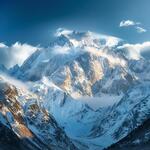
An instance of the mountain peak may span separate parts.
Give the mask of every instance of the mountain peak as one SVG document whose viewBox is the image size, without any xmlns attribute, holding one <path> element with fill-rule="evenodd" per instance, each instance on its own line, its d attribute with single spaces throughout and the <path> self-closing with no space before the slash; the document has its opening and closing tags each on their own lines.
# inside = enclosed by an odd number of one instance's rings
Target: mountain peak
<svg viewBox="0 0 150 150">
<path fill-rule="evenodd" d="M 82 31 L 70 30 L 63 28 L 58 28 L 56 31 L 55 35 L 57 38 L 56 37 L 56 42 L 61 41 L 59 40 L 63 41 L 63 45 L 66 45 L 64 44 L 69 43 L 69 45 L 76 47 L 88 46 L 92 47 L 91 46 L 97 47 L 101 46 L 102 47 L 112 47 L 117 46 L 120 42 L 122 40 L 116 37 L 107 35 L 99 34 L 89 31 Z M 62 42 L 61 43 L 62 45 Z"/>
</svg>

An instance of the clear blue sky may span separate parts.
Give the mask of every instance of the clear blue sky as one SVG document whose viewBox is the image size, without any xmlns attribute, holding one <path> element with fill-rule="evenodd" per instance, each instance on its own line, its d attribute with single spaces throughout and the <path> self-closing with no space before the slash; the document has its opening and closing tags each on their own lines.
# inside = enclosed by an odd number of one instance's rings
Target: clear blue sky
<svg viewBox="0 0 150 150">
<path fill-rule="evenodd" d="M 4 42 L 7 44 L 11 44 L 17 41 L 24 42 L 35 45 L 39 44 L 46 45 L 49 43 L 52 34 L 57 28 L 61 27 L 78 30 L 82 30 L 84 31 L 89 30 L 105 34 L 113 35 L 121 38 L 131 43 L 141 42 L 150 40 L 150 0 L 0 0 L 0 42 Z M 129 19 L 137 22 L 141 22 L 141 26 L 147 30 L 147 32 L 140 34 L 137 33 L 133 27 L 125 28 L 120 28 L 119 25 L 120 21 Z"/>
</svg>

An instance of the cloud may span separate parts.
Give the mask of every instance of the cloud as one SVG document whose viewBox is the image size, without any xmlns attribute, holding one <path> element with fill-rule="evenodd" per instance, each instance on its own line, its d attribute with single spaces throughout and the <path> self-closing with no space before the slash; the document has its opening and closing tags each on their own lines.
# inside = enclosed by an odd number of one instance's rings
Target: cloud
<svg viewBox="0 0 150 150">
<path fill-rule="evenodd" d="M 9 68 L 15 65 L 16 64 L 20 65 L 34 52 L 39 48 L 37 47 L 35 47 L 31 45 L 24 43 L 26 44 L 22 44 L 18 42 L 15 42 L 17 43 L 10 45 L 12 46 L 8 46 L 3 43 L 0 43 L 0 64 L 4 64 L 5 66 Z"/>
<path fill-rule="evenodd" d="M 147 32 L 147 30 L 141 27 L 137 26 L 136 29 L 138 33 L 142 33 Z"/>
<path fill-rule="evenodd" d="M 0 78 L 2 78 L 5 82 L 9 82 L 8 83 L 13 85 L 19 88 L 26 89 L 28 89 L 28 85 L 26 83 L 22 82 L 21 81 L 14 78 L 8 75 L 9 74 L 0 73 Z"/>
<path fill-rule="evenodd" d="M 144 58 L 148 58 L 146 57 L 145 56 L 146 53 L 148 57 L 149 55 L 150 57 L 150 41 L 148 41 L 143 43 L 139 44 L 141 43 L 133 44 L 125 44 L 121 46 L 118 47 L 118 49 L 120 49 L 124 50 L 130 59 L 134 59 L 136 60 L 140 59 L 141 56 L 143 56 Z"/>
<path fill-rule="evenodd" d="M 139 25 L 140 23 L 139 22 L 135 22 L 131 20 L 125 20 L 121 21 L 119 26 L 121 27 L 125 27 Z"/>
<path fill-rule="evenodd" d="M 140 25 L 142 24 L 139 22 L 135 22 L 131 20 L 123 20 L 122 22 L 121 20 L 119 27 L 132 27 L 136 29 L 137 33 L 142 33 L 147 32 L 147 30 L 139 26 Z"/>
<path fill-rule="evenodd" d="M 95 110 L 96 110 L 103 107 L 108 107 L 114 105 L 114 104 L 119 102 L 121 100 L 122 96 L 123 95 L 117 96 L 113 95 L 109 95 L 101 94 L 101 96 L 97 97 L 81 96 L 83 97 L 75 98 L 75 99 L 83 102 L 87 104 L 88 104 L 88 106 Z"/>
<path fill-rule="evenodd" d="M 63 35 L 68 35 L 74 32 L 71 30 L 70 30 L 63 28 L 59 28 L 55 31 L 57 32 L 54 34 L 56 37 Z"/>
</svg>

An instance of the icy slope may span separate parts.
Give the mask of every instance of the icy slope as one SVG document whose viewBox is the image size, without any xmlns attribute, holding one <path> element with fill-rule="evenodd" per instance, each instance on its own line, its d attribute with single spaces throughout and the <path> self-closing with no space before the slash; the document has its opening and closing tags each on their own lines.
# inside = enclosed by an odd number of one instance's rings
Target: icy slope
<svg viewBox="0 0 150 150">
<path fill-rule="evenodd" d="M 99 148 L 106 147 L 116 142 L 121 139 L 127 135 L 138 126 L 142 124 L 144 119 L 145 120 L 149 118 L 150 106 L 150 99 L 149 95 L 150 87 L 150 83 L 145 83 L 145 82 L 135 85 L 131 88 L 122 96 L 120 101 L 116 102 L 116 104 L 102 105 L 102 102 L 107 98 L 108 100 L 108 96 L 102 97 L 103 101 L 101 101 L 101 105 L 96 110 L 90 105 L 92 104 L 88 104 L 83 100 L 73 98 L 51 82 L 49 82 L 46 78 L 39 82 L 36 82 L 32 88 L 33 92 L 38 94 L 41 98 L 41 103 L 56 119 L 60 125 L 64 127 L 64 129 L 68 135 L 75 140 L 82 142 L 82 144 L 86 145 L 90 148 L 94 149 L 96 144 Z M 110 95 L 111 99 L 113 99 L 113 95 Z M 94 101 L 95 99 L 90 98 Z"/>
</svg>

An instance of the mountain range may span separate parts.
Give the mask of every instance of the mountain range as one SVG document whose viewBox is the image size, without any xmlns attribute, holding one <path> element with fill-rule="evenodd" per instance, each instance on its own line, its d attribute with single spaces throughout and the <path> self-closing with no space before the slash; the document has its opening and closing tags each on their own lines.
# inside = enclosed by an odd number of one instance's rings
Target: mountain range
<svg viewBox="0 0 150 150">
<path fill-rule="evenodd" d="M 37 49 L 31 56 L 27 58 L 21 66 L 17 65 L 7 70 L 2 64 L 0 67 L 0 124 L 0 150 L 10 149 L 10 147 L 15 149 L 62 150 L 100 150 L 105 149 L 114 150 L 139 149 L 148 150 L 150 143 L 149 129 L 150 103 L 150 61 L 141 55 L 139 50 L 126 48 L 127 43 L 121 39 L 113 36 L 103 35 L 91 32 L 79 32 L 60 28 L 55 32 L 55 40 L 51 41 L 49 47 Z"/>
</svg>

